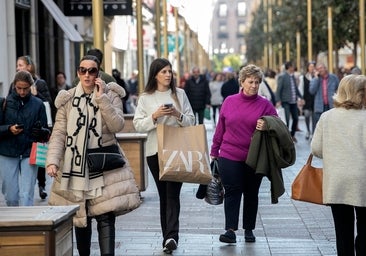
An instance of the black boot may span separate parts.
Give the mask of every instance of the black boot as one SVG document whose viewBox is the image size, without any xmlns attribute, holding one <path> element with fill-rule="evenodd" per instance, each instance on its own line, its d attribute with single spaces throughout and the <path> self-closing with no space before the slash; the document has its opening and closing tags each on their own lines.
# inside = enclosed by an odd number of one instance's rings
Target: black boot
<svg viewBox="0 0 366 256">
<path fill-rule="evenodd" d="M 75 232 L 77 247 L 78 251 L 80 256 L 88 256 L 90 255 L 91 241 L 92 232 L 91 223 L 91 218 L 87 217 L 87 227 L 83 228 L 77 227 L 75 227 Z"/>
<path fill-rule="evenodd" d="M 47 197 L 47 193 L 46 192 L 45 187 L 39 186 L 39 195 L 41 199 L 45 199 Z"/>
<path fill-rule="evenodd" d="M 111 256 L 115 255 L 115 216 L 113 212 L 109 212 L 95 217 L 97 222 L 98 237 L 101 255 L 102 256 Z"/>
</svg>

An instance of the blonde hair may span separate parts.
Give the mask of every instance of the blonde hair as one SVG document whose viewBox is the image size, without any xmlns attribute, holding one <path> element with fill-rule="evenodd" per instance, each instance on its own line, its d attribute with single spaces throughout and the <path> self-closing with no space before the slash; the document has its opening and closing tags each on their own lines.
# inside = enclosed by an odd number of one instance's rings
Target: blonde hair
<svg viewBox="0 0 366 256">
<path fill-rule="evenodd" d="M 239 72 L 239 79 L 238 77 L 239 84 L 249 77 L 254 77 L 259 79 L 259 82 L 262 82 L 263 74 L 263 73 L 259 67 L 253 64 L 249 64 L 249 65 L 242 67 L 240 71 Z"/>
<path fill-rule="evenodd" d="M 362 75 L 346 75 L 340 82 L 337 92 L 333 97 L 334 101 L 334 107 L 341 107 L 347 109 L 362 109 L 366 104 L 365 94 L 366 86 L 366 76 Z"/>
</svg>

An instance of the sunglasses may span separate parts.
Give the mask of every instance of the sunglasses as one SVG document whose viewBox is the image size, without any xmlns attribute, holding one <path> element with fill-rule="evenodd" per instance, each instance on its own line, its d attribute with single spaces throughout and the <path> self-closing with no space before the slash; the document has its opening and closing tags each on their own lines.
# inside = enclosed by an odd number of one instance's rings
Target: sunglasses
<svg viewBox="0 0 366 256">
<path fill-rule="evenodd" d="M 27 56 L 24 56 L 26 60 L 28 66 L 29 65 L 33 64 L 33 63 L 30 57 L 31 56 L 26 55 Z"/>
<path fill-rule="evenodd" d="M 85 75 L 88 71 L 89 75 L 95 75 L 99 72 L 98 68 L 94 67 L 88 68 L 82 67 L 78 67 L 78 69 L 77 69 L 79 74 L 81 75 Z"/>
</svg>

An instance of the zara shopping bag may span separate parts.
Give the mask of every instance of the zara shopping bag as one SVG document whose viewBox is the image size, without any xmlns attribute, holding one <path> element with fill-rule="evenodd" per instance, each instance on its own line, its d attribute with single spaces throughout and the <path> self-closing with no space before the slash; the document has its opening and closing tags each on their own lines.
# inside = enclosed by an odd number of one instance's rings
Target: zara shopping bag
<svg viewBox="0 0 366 256">
<path fill-rule="evenodd" d="M 322 195 L 322 187 L 323 173 L 322 168 L 313 167 L 311 164 L 313 156 L 314 155 L 310 154 L 306 163 L 296 177 L 292 184 L 292 193 L 291 198 L 296 200 L 313 203 L 318 204 L 323 204 Z"/>
<path fill-rule="evenodd" d="M 212 178 L 210 164 L 206 134 L 206 130 L 204 125 L 199 125 L 183 127 L 176 127 L 159 124 L 157 127 L 158 151 L 160 175 L 159 176 L 160 180 L 204 184 L 209 184 Z"/>
<path fill-rule="evenodd" d="M 29 159 L 29 164 L 34 165 L 36 165 L 40 167 L 45 167 L 46 158 L 48 147 L 48 143 L 38 142 L 33 142 Z"/>
</svg>

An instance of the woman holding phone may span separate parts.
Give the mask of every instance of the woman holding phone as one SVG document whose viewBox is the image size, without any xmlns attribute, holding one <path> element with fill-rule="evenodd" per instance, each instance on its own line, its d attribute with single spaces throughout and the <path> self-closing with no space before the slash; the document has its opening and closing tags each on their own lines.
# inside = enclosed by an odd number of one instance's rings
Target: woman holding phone
<svg viewBox="0 0 366 256">
<path fill-rule="evenodd" d="M 50 139 L 46 165 L 47 174 L 54 178 L 49 201 L 49 205 L 66 205 L 79 204 L 80 208 L 73 220 L 74 221 L 76 242 L 79 255 L 90 255 L 92 231 L 92 217 L 96 220 L 97 226 L 100 255 L 115 255 L 115 218 L 124 211 L 136 208 L 140 203 L 139 192 L 129 165 L 104 172 L 91 172 L 86 160 L 87 150 L 91 148 L 96 148 L 118 144 L 115 137 L 115 133 L 120 132 L 124 125 L 124 121 L 121 97 L 125 94 L 124 89 L 115 83 L 105 83 L 99 76 L 100 62 L 95 56 L 87 55 L 81 59 L 77 72 L 80 80 L 77 86 L 67 91 L 61 90 L 55 100 L 55 106 L 57 107 L 56 120 Z"/>
<path fill-rule="evenodd" d="M 8 96 L 5 101 L 3 115 L 3 121 L 0 126 L 0 132 L 1 136 L 0 145 L 0 174 L 3 180 L 2 189 L 6 202 L 7 206 L 32 206 L 34 202 L 34 187 L 36 183 L 38 166 L 29 164 L 29 158 L 33 141 L 47 141 L 49 134 L 47 127 L 47 120 L 45 108 L 42 100 L 31 94 L 31 86 L 35 85 L 32 76 L 28 71 L 20 71 L 15 74 L 13 82 L 13 86 Z"/>
<path fill-rule="evenodd" d="M 194 125 L 195 119 L 194 114 L 184 90 L 176 87 L 173 78 L 172 64 L 166 59 L 162 58 L 157 58 L 151 64 L 147 84 L 143 93 L 140 95 L 134 117 L 133 123 L 136 130 L 148 134 L 146 148 L 147 163 L 152 174 L 158 191 L 160 203 L 160 219 L 163 236 L 162 246 L 165 253 L 171 253 L 177 248 L 179 236 L 180 191 L 183 184 L 179 182 L 159 181 L 159 173 L 157 135 L 156 129 L 158 124 L 164 124 L 174 126 L 187 126 Z"/>
</svg>

